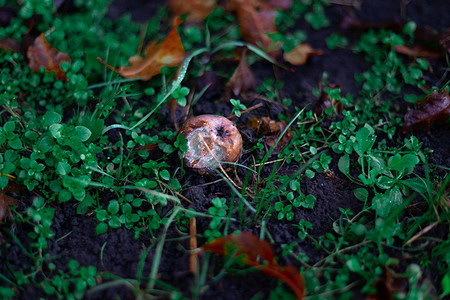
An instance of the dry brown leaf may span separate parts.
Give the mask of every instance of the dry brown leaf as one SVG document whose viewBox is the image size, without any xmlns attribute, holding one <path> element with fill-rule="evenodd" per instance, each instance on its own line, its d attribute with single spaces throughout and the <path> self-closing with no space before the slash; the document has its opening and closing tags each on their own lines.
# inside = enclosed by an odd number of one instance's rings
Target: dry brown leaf
<svg viewBox="0 0 450 300">
<path fill-rule="evenodd" d="M 173 16 L 180 16 L 187 13 L 187 21 L 194 22 L 200 22 L 205 19 L 207 15 L 208 15 L 213 11 L 216 6 L 216 0 L 167 0 L 167 4 Z"/>
<path fill-rule="evenodd" d="M 262 140 L 267 150 L 273 147 L 281 134 L 287 126 L 286 121 L 275 121 L 270 119 L 270 117 L 263 117 L 259 118 L 248 118 L 248 125 L 252 128 L 263 134 Z M 288 129 L 279 142 L 272 153 L 272 155 L 276 155 L 286 147 L 290 142 L 293 138 L 294 134 Z"/>
<path fill-rule="evenodd" d="M 208 251 L 225 256 L 226 255 L 231 255 L 247 265 L 254 267 L 267 274 L 281 280 L 289 285 L 289 286 L 295 294 L 297 299 L 303 299 L 305 286 L 302 274 L 294 267 L 290 265 L 283 267 L 279 266 L 276 262 L 272 247 L 268 242 L 260 239 L 255 235 L 249 232 L 242 232 L 238 234 L 231 234 L 222 238 L 218 238 L 200 247 L 202 251 Z"/>
<path fill-rule="evenodd" d="M 342 103 L 334 98 L 332 100 L 329 94 L 324 91 L 325 88 L 333 89 L 337 88 L 341 88 L 341 84 L 329 84 L 325 86 L 324 87 L 321 83 L 320 88 L 321 86 L 321 94 L 314 105 L 314 112 L 317 116 L 318 115 L 322 114 L 325 109 L 332 107 L 335 114 L 339 114 L 342 113 L 344 107 Z"/>
<path fill-rule="evenodd" d="M 305 43 L 302 43 L 298 45 L 289 53 L 284 53 L 283 56 L 284 60 L 288 62 L 293 65 L 299 66 L 305 64 L 308 58 L 308 57 L 316 55 L 322 55 L 324 51 L 313 49 L 309 44 Z"/>
<path fill-rule="evenodd" d="M 33 44 L 28 48 L 27 52 L 27 56 L 29 60 L 29 66 L 31 70 L 37 71 L 43 66 L 47 72 L 56 71 L 56 76 L 62 80 L 66 80 L 65 73 L 61 68 L 61 63 L 66 62 L 71 63 L 71 60 L 68 54 L 59 52 L 48 43 L 43 34 L 41 34 L 35 39 Z"/>
<path fill-rule="evenodd" d="M 161 69 L 166 66 L 171 67 L 180 65 L 184 59 L 185 53 L 181 40 L 177 30 L 178 27 L 181 22 L 179 18 L 175 18 L 174 25 L 172 29 L 165 39 L 159 42 L 154 41 L 145 48 L 145 57 L 138 55 L 129 58 L 130 66 L 126 67 L 123 66 L 117 69 L 106 64 L 99 58 L 97 58 L 109 68 L 127 78 L 138 78 L 145 81 L 151 79 L 152 77 L 161 73 Z"/>
<path fill-rule="evenodd" d="M 443 53 L 438 49 L 431 49 L 423 46 L 419 44 L 414 44 L 410 46 L 400 45 L 396 45 L 394 46 L 394 50 L 398 53 L 409 56 L 410 57 L 417 57 L 431 59 L 438 59 L 442 57 Z"/>
<path fill-rule="evenodd" d="M 417 109 L 409 109 L 405 115 L 404 119 L 405 123 L 402 131 L 407 131 L 416 129 L 421 130 L 429 130 L 432 124 L 432 123 L 444 121 L 448 119 L 450 112 L 450 100 L 449 95 L 447 87 L 441 94 L 437 89 L 431 94 L 426 96 L 423 100 L 417 102 Z"/>
<path fill-rule="evenodd" d="M 275 16 L 276 16 L 274 8 L 267 4 L 256 0 L 230 0 L 231 8 L 236 12 L 240 33 L 244 40 L 249 43 L 260 46 L 269 54 L 274 57 L 277 56 L 280 50 L 280 44 L 274 42 L 268 34 L 276 32 L 275 23 Z"/>
<path fill-rule="evenodd" d="M 226 86 L 232 90 L 235 96 L 239 95 L 241 93 L 253 88 L 256 88 L 257 84 L 256 78 L 250 69 L 246 61 L 246 53 L 247 49 L 246 48 L 242 51 L 241 58 L 239 64 L 231 77 L 228 82 Z"/>
<path fill-rule="evenodd" d="M 17 202 L 11 197 L 7 196 L 4 192 L 0 190 L 0 224 L 5 216 L 9 216 L 9 206 L 13 205 L 17 205 Z"/>
<path fill-rule="evenodd" d="M 2 49 L 6 51 L 9 50 L 13 50 L 11 51 L 16 52 L 20 51 L 20 43 L 12 39 L 8 38 L 3 38 L 5 39 L 0 39 L 0 49 Z"/>
</svg>

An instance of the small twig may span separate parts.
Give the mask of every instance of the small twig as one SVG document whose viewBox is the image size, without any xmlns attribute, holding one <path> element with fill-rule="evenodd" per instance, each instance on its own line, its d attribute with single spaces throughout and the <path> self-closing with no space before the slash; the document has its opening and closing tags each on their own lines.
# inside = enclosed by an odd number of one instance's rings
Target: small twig
<svg viewBox="0 0 450 300">
<path fill-rule="evenodd" d="M 174 190 L 169 186 L 165 183 L 161 181 L 158 180 L 159 183 L 164 185 L 165 187 L 169 189 L 175 194 L 179 197 L 181 198 L 190 204 L 193 204 L 193 202 L 184 196 L 180 193 Z"/>
<path fill-rule="evenodd" d="M 373 126 L 376 127 L 380 127 L 384 125 L 390 124 L 392 122 L 388 121 L 386 121 L 384 122 Z"/>
<path fill-rule="evenodd" d="M 241 111 L 241 114 L 244 114 L 258 108 L 262 106 L 262 103 L 259 103 L 245 110 Z M 236 115 L 234 114 L 231 115 L 226 118 L 231 119 L 236 117 Z"/>
<path fill-rule="evenodd" d="M 236 168 L 232 169 L 234 170 L 234 173 L 236 178 L 239 182 L 240 185 L 242 185 L 242 181 L 240 179 L 237 173 L 237 172 Z"/>
<path fill-rule="evenodd" d="M 440 223 L 440 220 L 437 221 L 427 226 L 411 238 L 402 246 L 404 247 L 412 243 L 431 230 Z"/>
<path fill-rule="evenodd" d="M 317 124 L 319 121 L 318 117 L 316 113 L 313 114 L 316 122 Z"/>
<path fill-rule="evenodd" d="M 433 208 L 437 218 L 437 221 L 427 226 L 411 238 L 403 245 L 403 247 L 415 241 L 428 232 L 440 223 L 440 216 L 434 204 L 433 207 Z"/>
<path fill-rule="evenodd" d="M 297 125 L 302 125 L 316 122 L 312 120 L 308 120 L 310 121 L 298 122 Z"/>
<path fill-rule="evenodd" d="M 190 218 L 190 237 L 189 241 L 190 245 L 190 250 L 191 250 L 189 259 L 190 271 L 194 274 L 198 273 L 197 272 L 198 252 L 192 251 L 196 249 L 197 249 L 197 240 L 196 219 L 197 218 L 194 217 Z"/>
<path fill-rule="evenodd" d="M 206 183 L 193 186 L 183 189 L 183 191 L 185 191 L 193 188 L 206 186 L 214 184 L 224 180 L 225 179 L 220 179 L 210 182 L 208 182 Z"/>
<path fill-rule="evenodd" d="M 282 104 L 270 99 L 266 97 L 261 95 L 262 94 L 252 93 L 248 93 L 249 96 L 254 98 L 255 99 L 257 98 L 270 103 L 275 103 L 275 102 L 279 104 L 283 109 L 288 110 L 288 107 Z"/>
<path fill-rule="evenodd" d="M 291 156 L 293 156 L 293 154 L 291 153 L 285 158 L 283 158 L 271 161 L 265 162 L 264 165 L 270 164 L 286 160 L 288 158 Z M 305 155 L 311 153 L 309 150 L 299 154 L 303 159 L 303 155 Z M 328 145 L 325 145 L 318 148 L 317 147 L 317 151 L 319 151 L 328 147 Z M 255 164 L 257 165 L 253 165 L 256 167 L 260 166 L 262 164 Z"/>
<path fill-rule="evenodd" d="M 6 105 L 2 105 L 3 108 L 10 114 L 15 117 L 20 121 L 23 126 L 28 124 L 27 122 L 21 119 L 20 115 L 19 115 L 12 110 L 7 106 Z M 42 135 L 43 134 L 36 129 L 34 127 L 32 130 L 39 134 L 40 135 Z"/>
</svg>

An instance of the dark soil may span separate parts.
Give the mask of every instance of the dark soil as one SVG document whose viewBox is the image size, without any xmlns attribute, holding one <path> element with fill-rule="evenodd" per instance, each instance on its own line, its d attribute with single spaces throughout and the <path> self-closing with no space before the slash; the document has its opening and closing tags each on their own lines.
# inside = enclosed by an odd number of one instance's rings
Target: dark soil
<svg viewBox="0 0 450 300">
<path fill-rule="evenodd" d="M 450 1 L 374 1 L 366 0 L 359 9 L 333 4 L 325 10 L 332 24 L 329 28 L 315 31 L 303 21 L 296 24 L 296 29 L 304 30 L 308 36 L 308 41 L 313 47 L 324 50 L 324 55 L 310 58 L 307 64 L 296 68 L 293 72 L 276 70 L 284 83 L 283 96 L 293 99 L 295 105 L 302 107 L 315 100 L 311 90 L 319 85 L 324 71 L 328 73 L 330 81 L 341 84 L 343 93 L 357 94 L 359 89 L 354 80 L 354 74 L 362 72 L 368 68 L 363 56 L 354 54 L 351 50 L 328 50 L 324 39 L 336 31 L 354 41 L 360 34 L 355 31 L 339 29 L 341 21 L 346 17 L 354 14 L 362 20 L 376 22 L 413 20 L 420 26 L 428 26 L 439 30 L 450 27 L 448 15 L 450 8 Z M 64 270 L 69 259 L 75 259 L 82 265 L 92 265 L 102 272 L 108 272 L 124 278 L 136 278 L 140 256 L 153 241 L 144 236 L 135 240 L 133 232 L 124 229 L 110 230 L 105 234 L 97 236 L 94 229 L 97 221 L 93 216 L 76 214 L 76 204 L 68 203 L 57 205 L 52 229 L 55 233 L 55 238 L 49 242 L 48 254 L 58 257 L 53 261 L 59 269 Z M 294 223 L 301 219 L 311 222 L 314 228 L 313 237 L 317 238 L 324 233 L 333 231 L 333 221 L 340 217 L 339 207 L 359 211 L 363 205 L 352 193 L 356 187 L 337 169 L 337 158 L 333 157 L 330 174 L 317 174 L 315 178 L 303 181 L 302 192 L 316 196 L 317 200 L 313 210 L 296 210 Z M 205 282 L 210 288 L 203 294 L 202 299 L 249 299 L 257 294 L 265 300 L 276 285 L 278 281 L 253 270 L 243 274 L 226 275 L 217 282 Z M 190 295 L 189 287 L 194 280 L 189 270 L 188 239 L 167 242 L 164 246 L 163 254 L 159 268 L 160 279 Z M 186 203 L 185 207 L 191 207 L 200 212 L 205 212 L 210 206 L 210 200 L 216 197 L 225 197 L 229 200 L 231 191 L 225 182 L 204 185 L 217 179 L 188 172 L 183 179 L 186 186 L 182 194 L 195 202 L 190 206 Z M 324 254 L 317 250 L 310 240 L 299 241 L 296 229 L 288 223 L 280 222 L 273 216 L 267 223 L 267 230 L 273 237 L 276 255 L 281 253 L 280 245 L 298 241 L 302 251 L 308 255 L 313 263 L 321 259 Z M 434 150 L 430 157 L 430 162 L 437 165 L 450 166 L 450 158 L 448 151 L 449 139 L 448 126 L 417 134 L 424 146 Z M 131 13 L 133 19 L 141 23 L 152 16 L 158 6 L 158 2 L 117 0 L 110 7 L 110 17 L 114 18 L 124 13 Z M 18 246 L 12 246 L 0 260 L 0 273 L 6 273 L 5 262 L 18 262 L 8 267 L 14 270 L 30 262 Z M 88 294 L 87 299 L 134 299 L 133 293 L 123 286 Z M 230 108 L 205 97 L 196 104 L 194 113 L 198 115 L 204 113 L 230 113 Z M 273 66 L 265 62 L 257 62 L 252 68 L 259 81 L 274 76 Z M 265 106 L 249 115 L 276 117 L 277 107 Z M 20 295 L 20 299 L 35 299 L 46 296 L 31 285 L 28 290 Z M 443 75 L 443 63 L 429 75 L 431 82 L 437 82 Z M 144 276 L 149 275 L 154 253 L 152 249 L 145 260 Z M 25 233 L 30 229 L 17 227 L 15 231 L 18 238 L 25 243 L 28 239 Z M 300 166 L 286 165 L 280 168 L 280 174 L 291 174 Z M 208 228 L 208 221 L 197 218 L 197 231 L 202 232 Z M 445 237 L 447 228 L 437 226 L 432 233 L 438 237 Z M 174 225 L 170 227 L 167 238 L 175 238 L 180 236 Z M 279 258 L 280 264 L 289 263 L 299 265 L 295 260 Z M 435 274 L 428 274 L 433 283 L 440 285 Z M 103 199 L 104 203 L 114 196 L 105 192 Z M 406 111 L 408 104 L 403 101 L 401 111 Z M 4 238 L 14 244 L 9 236 L 4 234 Z M 257 232 L 257 228 L 248 228 L 249 231 Z M 402 17 L 402 5 L 406 4 Z M 247 160 L 244 154 L 242 161 Z M 265 172 L 271 172 L 269 167 Z"/>
</svg>

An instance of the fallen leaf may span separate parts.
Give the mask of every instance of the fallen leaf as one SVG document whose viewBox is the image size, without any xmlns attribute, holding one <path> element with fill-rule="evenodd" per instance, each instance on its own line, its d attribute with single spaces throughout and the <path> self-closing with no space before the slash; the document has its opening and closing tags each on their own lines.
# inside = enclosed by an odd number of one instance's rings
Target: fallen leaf
<svg viewBox="0 0 450 300">
<path fill-rule="evenodd" d="M 342 113 L 344 107 L 342 103 L 335 99 L 336 98 L 331 99 L 330 95 L 323 90 L 327 88 L 332 89 L 341 88 L 341 84 L 329 84 L 325 86 L 321 85 L 321 94 L 319 98 L 317 100 L 314 105 L 314 112 L 317 116 L 323 113 L 325 109 L 332 107 L 333 107 L 333 109 L 334 113 L 338 114 Z"/>
<path fill-rule="evenodd" d="M 31 70 L 37 71 L 43 66 L 47 72 L 55 71 L 57 77 L 62 80 L 66 80 L 65 73 L 61 68 L 61 63 L 66 62 L 71 63 L 71 60 L 68 54 L 59 52 L 48 43 L 43 34 L 41 34 L 35 39 L 33 44 L 28 48 L 27 52 L 27 56 L 29 60 L 29 66 Z"/>
<path fill-rule="evenodd" d="M 9 206 L 13 205 L 17 205 L 16 201 L 12 198 L 8 196 L 2 191 L 0 191 L 0 224 L 5 216 L 9 216 Z"/>
<path fill-rule="evenodd" d="M 242 52 L 241 57 L 239 64 L 231 77 L 228 82 L 226 86 L 231 89 L 236 96 L 243 92 L 253 88 L 256 88 L 257 84 L 256 78 L 250 69 L 246 61 L 246 53 L 247 49 L 245 47 Z"/>
<path fill-rule="evenodd" d="M 117 68 L 112 67 L 105 63 L 99 58 L 98 59 L 113 71 L 120 73 L 123 77 L 130 78 L 139 78 L 144 81 L 152 78 L 152 77 L 161 73 L 161 68 L 166 66 L 171 67 L 180 65 L 184 59 L 185 53 L 181 40 L 177 30 L 178 27 L 181 22 L 179 18 L 175 18 L 173 28 L 164 40 L 159 42 L 159 43 L 155 41 L 146 47 L 145 52 L 145 57 L 138 55 L 129 58 L 130 66 Z"/>
<path fill-rule="evenodd" d="M 260 240 L 257 236 L 249 232 L 242 232 L 238 234 L 231 234 L 221 238 L 218 238 L 202 246 L 200 251 L 209 251 L 221 255 L 231 255 L 245 264 L 256 268 L 264 273 L 279 279 L 288 284 L 295 294 L 297 299 L 303 299 L 304 290 L 305 286 L 303 277 L 299 271 L 294 267 L 290 265 L 283 267 L 279 266 L 276 262 L 272 247 L 267 241 Z"/>
<path fill-rule="evenodd" d="M 274 57 L 277 56 L 280 50 L 280 43 L 275 43 L 271 37 L 268 34 L 276 32 L 275 21 L 276 14 L 274 8 L 266 3 L 255 0 L 230 0 L 231 8 L 236 12 L 237 20 L 238 20 L 240 33 L 243 39 L 247 42 L 261 47 L 269 54 Z"/>
<path fill-rule="evenodd" d="M 179 16 L 187 14 L 187 21 L 194 22 L 200 22 L 205 19 L 207 15 L 208 15 L 213 11 L 216 6 L 216 0 L 167 0 L 167 4 L 173 16 Z"/>
<path fill-rule="evenodd" d="M 20 48 L 20 43 L 12 39 L 8 38 L 3 38 L 5 39 L 0 39 L 0 49 L 2 49 L 6 51 L 8 50 L 12 50 L 14 52 L 19 52 L 21 47 Z"/>
<path fill-rule="evenodd" d="M 436 122 L 442 122 L 447 120 L 449 116 L 450 112 L 450 100 L 448 91 L 447 87 L 441 94 L 437 89 L 431 94 L 426 96 L 423 100 L 417 102 L 417 109 L 409 109 L 405 115 L 404 119 L 405 123 L 402 131 L 417 130 L 429 130 L 432 124 Z"/>
<path fill-rule="evenodd" d="M 143 146 L 141 146 L 135 149 L 138 151 L 142 150 L 151 151 L 157 149 L 158 149 L 158 147 L 159 143 L 152 143 L 154 144 L 150 144 Z"/>
<path fill-rule="evenodd" d="M 396 290 L 394 286 L 394 280 L 392 277 L 391 273 L 385 268 L 381 277 L 374 283 L 373 288 L 375 289 L 375 293 L 367 295 L 366 300 L 387 300 L 394 299 L 393 295 Z"/>
<path fill-rule="evenodd" d="M 262 140 L 267 150 L 273 147 L 283 131 L 287 126 L 286 121 L 275 121 L 270 119 L 270 117 L 263 117 L 259 118 L 248 118 L 248 124 L 251 128 L 255 129 L 259 134 L 263 133 Z M 290 142 L 294 135 L 289 128 L 280 140 L 275 148 L 272 153 L 272 155 L 276 155 L 286 147 Z"/>
<path fill-rule="evenodd" d="M 305 43 L 302 43 L 298 45 L 289 53 L 284 53 L 283 56 L 284 60 L 288 62 L 293 65 L 300 66 L 298 65 L 303 65 L 307 62 L 308 57 L 316 55 L 322 55 L 324 51 L 313 49 L 309 44 Z"/>
<path fill-rule="evenodd" d="M 434 49 L 428 48 L 419 44 L 414 44 L 410 46 L 400 45 L 396 45 L 394 46 L 394 50 L 398 53 L 409 56 L 410 57 L 417 57 L 431 59 L 438 59 L 442 57 L 443 53 L 438 49 Z"/>
</svg>

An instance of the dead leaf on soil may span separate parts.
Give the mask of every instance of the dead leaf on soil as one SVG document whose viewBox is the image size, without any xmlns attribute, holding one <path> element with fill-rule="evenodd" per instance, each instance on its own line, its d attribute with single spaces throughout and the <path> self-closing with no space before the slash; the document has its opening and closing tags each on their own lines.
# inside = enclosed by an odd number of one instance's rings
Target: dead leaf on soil
<svg viewBox="0 0 450 300">
<path fill-rule="evenodd" d="M 180 16 L 187 13 L 187 21 L 192 22 L 200 22 L 205 19 L 207 15 L 208 15 L 213 11 L 216 6 L 216 0 L 167 0 L 167 4 L 173 16 Z"/>
<path fill-rule="evenodd" d="M 318 115 L 322 114 L 327 108 L 333 107 L 334 114 L 338 114 L 342 113 L 344 107 L 342 103 L 334 98 L 332 100 L 329 94 L 324 91 L 325 88 L 334 89 L 339 88 L 340 90 L 341 86 L 340 84 L 329 84 L 325 86 L 321 85 L 321 94 L 314 105 L 314 112 L 317 116 Z"/>
<path fill-rule="evenodd" d="M 395 285 L 394 279 L 391 274 L 387 269 L 383 269 L 383 274 L 380 279 L 377 280 L 373 286 L 375 289 L 375 293 L 367 295 L 366 300 L 387 300 L 394 299 L 393 297 L 393 293 L 397 291 L 397 287 Z"/>
<path fill-rule="evenodd" d="M 8 50 L 12 50 L 14 52 L 19 52 L 21 48 L 21 47 L 20 43 L 12 39 L 8 38 L 3 38 L 5 39 L 0 39 L 0 49 L 2 49 L 6 51 Z"/>
<path fill-rule="evenodd" d="M 298 45 L 289 53 L 284 53 L 283 56 L 284 60 L 288 62 L 293 65 L 299 66 L 300 65 L 304 65 L 310 56 L 321 55 L 323 54 L 323 51 L 314 49 L 308 44 L 306 43 L 302 43 Z"/>
<path fill-rule="evenodd" d="M 2 191 L 0 191 L 0 224 L 5 216 L 9 216 L 9 206 L 13 205 L 17 205 L 17 203 L 13 198 L 8 196 Z"/>
<path fill-rule="evenodd" d="M 239 29 L 242 37 L 248 43 L 260 46 L 269 54 L 274 57 L 277 56 L 280 50 L 280 44 L 274 42 L 268 34 L 276 32 L 275 23 L 275 11 L 273 7 L 266 3 L 255 0 L 229 0 L 230 8 L 235 11 L 239 25 Z"/>
<path fill-rule="evenodd" d="M 269 149 L 273 147 L 281 134 L 287 126 L 286 121 L 277 121 L 272 120 L 268 117 L 254 118 L 248 118 L 248 125 L 252 128 L 263 134 L 262 140 L 267 149 Z M 289 128 L 280 140 L 271 155 L 276 155 L 286 147 L 290 142 L 294 135 Z"/>
<path fill-rule="evenodd" d="M 28 48 L 27 52 L 27 56 L 29 60 L 29 66 L 31 70 L 37 71 L 43 66 L 47 72 L 56 71 L 56 76 L 62 80 L 66 80 L 65 73 L 61 68 L 61 63 L 66 62 L 71 63 L 71 60 L 68 54 L 59 52 L 48 43 L 43 34 L 41 34 L 35 39 L 33 44 Z"/>
<path fill-rule="evenodd" d="M 218 238 L 202 246 L 200 251 L 208 251 L 225 256 L 226 255 L 230 255 L 236 258 L 241 262 L 245 264 L 256 268 L 264 273 L 279 279 L 288 284 L 295 294 L 297 299 L 303 299 L 304 290 L 305 286 L 303 277 L 299 271 L 293 266 L 289 265 L 283 268 L 276 263 L 272 247 L 267 241 L 260 240 L 257 236 L 249 232 L 242 232 L 238 234 L 231 234 L 222 238 Z"/>
<path fill-rule="evenodd" d="M 409 109 L 404 118 L 405 123 L 402 131 L 417 130 L 429 130 L 432 124 L 436 122 L 443 122 L 447 120 L 449 116 L 450 112 L 450 100 L 448 91 L 448 87 L 441 94 L 437 89 L 431 94 L 426 96 L 423 100 L 417 102 L 417 109 Z"/>
<path fill-rule="evenodd" d="M 250 89 L 256 88 L 257 84 L 256 79 L 254 75 L 250 69 L 246 61 L 246 53 L 247 49 L 246 48 L 242 51 L 241 58 L 239 64 L 231 77 L 228 82 L 226 86 L 232 90 L 235 96 L 239 95 L 241 92 L 245 92 Z"/>
<path fill-rule="evenodd" d="M 184 59 L 185 53 L 181 40 L 177 30 L 178 27 L 181 22 L 179 18 L 175 18 L 173 28 L 164 40 L 157 42 L 155 41 L 146 47 L 145 52 L 145 57 L 140 56 L 139 54 L 129 58 L 130 66 L 126 67 L 115 68 L 108 65 L 99 58 L 98 59 L 113 71 L 120 73 L 123 77 L 130 78 L 138 78 L 145 81 L 151 79 L 152 77 L 161 73 L 161 68 L 166 66 L 171 67 L 180 65 Z"/>
<path fill-rule="evenodd" d="M 4 174 L 0 173 L 0 176 L 4 176 L 8 177 L 9 181 L 7 185 L 4 190 L 0 190 L 0 224 L 5 216 L 9 217 L 9 206 L 13 205 L 17 205 L 17 204 L 16 200 L 6 194 L 5 191 L 19 191 L 21 188 L 13 183 L 11 180 L 13 180 L 16 178 L 13 176 L 8 174 Z"/>
<path fill-rule="evenodd" d="M 419 44 L 414 44 L 410 46 L 400 45 L 396 45 L 394 46 L 394 50 L 398 53 L 411 57 L 416 57 L 430 59 L 438 59 L 442 56 L 442 52 L 437 49 L 433 49 L 425 47 Z"/>
</svg>

